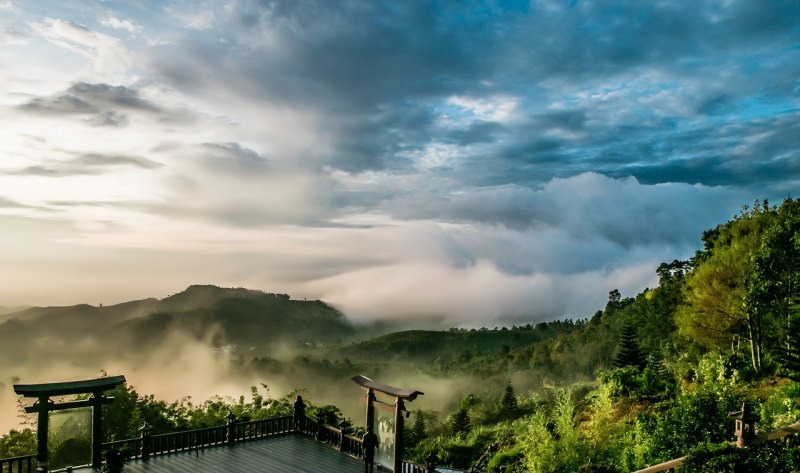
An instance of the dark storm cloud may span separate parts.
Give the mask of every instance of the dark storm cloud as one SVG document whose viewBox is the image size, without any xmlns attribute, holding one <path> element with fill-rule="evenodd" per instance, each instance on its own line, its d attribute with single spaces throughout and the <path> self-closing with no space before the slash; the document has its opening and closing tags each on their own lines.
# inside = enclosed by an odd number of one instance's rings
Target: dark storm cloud
<svg viewBox="0 0 800 473">
<path fill-rule="evenodd" d="M 483 121 L 470 124 L 468 127 L 450 131 L 444 134 L 444 140 L 447 142 L 452 142 L 462 146 L 484 143 L 493 143 L 502 135 L 507 134 L 506 128 L 500 123 L 489 121 Z"/>
<path fill-rule="evenodd" d="M 134 156 L 94 153 L 77 154 L 73 159 L 61 161 L 52 160 L 45 163 L 16 170 L 6 171 L 2 173 L 8 175 L 54 177 L 64 177 L 80 175 L 96 175 L 105 173 L 114 168 L 121 167 L 130 167 L 148 170 L 160 168 L 162 164 L 143 157 Z"/>
<path fill-rule="evenodd" d="M 222 43 L 211 35 L 188 35 L 174 44 L 155 48 L 152 58 L 155 69 L 177 86 L 199 92 L 217 84 L 265 104 L 311 110 L 324 115 L 321 132 L 333 138 L 320 163 L 353 173 L 369 170 L 413 171 L 417 164 L 408 156 L 423 154 L 430 144 L 449 143 L 462 149 L 463 159 L 440 168 L 468 184 L 535 186 L 550 179 L 593 171 L 620 177 L 632 175 L 647 183 L 670 182 L 741 185 L 748 176 L 767 187 L 796 165 L 791 136 L 755 140 L 760 104 L 798 100 L 800 7 L 796 1 L 670 2 L 608 1 L 487 3 L 375 2 L 307 1 L 241 1 L 232 3 L 231 16 L 219 31 L 237 30 Z M 438 121 L 449 98 L 458 96 L 490 100 L 503 95 L 518 100 L 518 109 L 509 123 L 480 117 L 443 124 Z M 750 139 L 758 142 L 759 158 L 748 162 L 737 155 Z M 738 137 L 726 135 L 726 126 L 740 125 Z"/>
<path fill-rule="evenodd" d="M 87 122 L 96 126 L 124 126 L 128 124 L 128 116 L 124 113 L 137 112 L 144 112 L 153 113 L 161 111 L 159 107 L 139 97 L 138 91 L 124 86 L 113 86 L 101 83 L 95 84 L 81 82 L 75 84 L 64 92 L 48 97 L 35 98 L 20 107 L 23 111 L 43 115 L 78 115 L 86 117 Z"/>
</svg>

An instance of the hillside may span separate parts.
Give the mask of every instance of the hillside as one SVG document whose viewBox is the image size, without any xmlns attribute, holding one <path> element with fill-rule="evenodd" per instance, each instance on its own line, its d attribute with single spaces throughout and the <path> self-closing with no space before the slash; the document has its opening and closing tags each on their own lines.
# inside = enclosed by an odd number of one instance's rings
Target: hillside
<svg viewBox="0 0 800 473">
<path fill-rule="evenodd" d="M 215 344 L 241 345 L 266 344 L 279 341 L 291 343 L 328 343 L 341 340 L 354 332 L 353 328 L 340 312 L 319 301 L 303 301 L 293 300 L 286 296 L 239 288 L 229 289 L 212 286 L 190 286 L 186 290 L 161 300 L 147 299 L 100 307 L 85 304 L 66 307 L 35 307 L 7 315 L 6 321 L 0 325 L 0 343 L 13 345 L 14 340 L 30 340 L 51 336 L 64 340 L 100 336 L 107 340 L 131 340 L 135 346 L 157 344 L 171 332 L 179 331 L 199 340 L 213 330 Z"/>
<path fill-rule="evenodd" d="M 184 291 L 163 299 L 147 299 L 106 306 L 78 305 L 66 307 L 35 307 L 11 314 L 0 324 L 0 368 L 6 374 L 0 378 L 0 383 L 8 383 L 13 376 L 49 380 L 55 376 L 91 376 L 108 366 L 121 366 L 128 372 L 149 370 L 154 377 L 167 369 L 200 370 L 204 359 L 220 349 L 233 356 L 271 355 L 292 348 L 332 344 L 350 340 L 357 331 L 340 312 L 322 302 L 292 300 L 289 296 L 244 289 L 228 289 L 211 286 L 191 286 Z M 53 367 L 65 364 L 60 373 L 49 374 Z M 222 377 L 229 369 L 221 365 L 217 367 Z M 186 355 L 197 359 L 181 361 Z M 181 369 L 176 363 L 190 363 Z"/>
</svg>

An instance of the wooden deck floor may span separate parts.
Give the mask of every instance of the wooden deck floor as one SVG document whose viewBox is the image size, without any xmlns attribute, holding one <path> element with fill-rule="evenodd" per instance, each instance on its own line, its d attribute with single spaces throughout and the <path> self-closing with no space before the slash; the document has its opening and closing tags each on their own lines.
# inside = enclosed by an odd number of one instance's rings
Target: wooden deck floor
<svg viewBox="0 0 800 473">
<path fill-rule="evenodd" d="M 326 445 L 301 435 L 286 435 L 273 438 L 243 442 L 230 446 L 211 447 L 195 451 L 154 456 L 146 460 L 135 460 L 125 465 L 124 473 L 250 473 L 254 472 L 287 473 L 323 473 L 363 473 L 363 463 Z"/>
</svg>

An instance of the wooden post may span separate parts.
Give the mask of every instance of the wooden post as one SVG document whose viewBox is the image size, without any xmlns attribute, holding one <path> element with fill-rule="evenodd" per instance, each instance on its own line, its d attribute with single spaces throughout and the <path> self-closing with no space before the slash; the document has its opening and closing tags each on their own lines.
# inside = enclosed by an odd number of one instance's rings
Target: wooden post
<svg viewBox="0 0 800 473">
<path fill-rule="evenodd" d="M 48 440 L 49 418 L 49 397 L 38 397 L 37 437 L 37 473 L 46 473 L 49 471 L 48 464 Z"/>
<path fill-rule="evenodd" d="M 426 463 L 426 473 L 436 473 L 436 467 L 438 463 L 439 459 L 435 453 L 431 452 L 425 457 Z"/>
<path fill-rule="evenodd" d="M 366 422 L 365 429 L 368 430 L 372 428 L 374 433 L 374 424 L 375 408 L 374 403 L 376 399 L 373 388 L 369 388 L 366 392 L 367 401 L 366 404 Z"/>
<path fill-rule="evenodd" d="M 341 421 L 340 426 L 339 424 L 341 434 L 339 446 L 339 451 L 345 451 L 346 436 L 350 431 L 350 424 L 346 419 Z"/>
<path fill-rule="evenodd" d="M 324 423 L 325 419 L 323 413 L 318 411 L 316 415 L 317 424 L 316 441 L 324 441 Z"/>
<path fill-rule="evenodd" d="M 91 464 L 93 468 L 98 469 L 102 466 L 102 447 L 103 439 L 102 416 L 102 409 L 103 399 L 102 392 L 94 392 L 92 395 L 92 458 Z"/>
<path fill-rule="evenodd" d="M 403 439 L 404 421 L 405 409 L 403 400 L 398 397 L 395 404 L 395 431 L 394 448 L 393 471 L 394 472 L 398 473 L 402 471 L 403 454 Z"/>
<path fill-rule="evenodd" d="M 229 413 L 226 417 L 227 421 L 228 421 L 227 425 L 226 438 L 227 443 L 231 445 L 236 441 L 235 435 L 235 431 L 236 417 L 230 410 Z"/>
<path fill-rule="evenodd" d="M 141 433 L 141 458 L 146 460 L 150 456 L 152 449 L 152 443 L 151 436 L 152 428 L 146 421 L 139 429 Z"/>
</svg>

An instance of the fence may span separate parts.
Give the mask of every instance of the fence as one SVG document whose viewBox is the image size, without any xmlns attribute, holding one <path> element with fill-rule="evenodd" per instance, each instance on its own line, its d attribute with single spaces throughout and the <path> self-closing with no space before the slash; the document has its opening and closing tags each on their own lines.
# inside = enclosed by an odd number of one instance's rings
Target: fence
<svg viewBox="0 0 800 473">
<path fill-rule="evenodd" d="M 35 455 L 26 455 L 9 458 L 0 459 L 0 473 L 34 473 L 36 466 Z"/>
<path fill-rule="evenodd" d="M 114 449 L 120 451 L 125 460 L 148 457 L 154 455 L 184 451 L 249 440 L 271 437 L 296 431 L 293 417 L 287 416 L 236 423 L 231 419 L 228 425 L 154 435 L 150 435 L 150 429 L 145 426 L 142 431 L 142 437 L 102 443 L 104 450 Z M 299 422 L 297 426 L 299 431 L 303 425 L 307 425 L 310 419 L 306 419 L 307 423 Z"/>
<path fill-rule="evenodd" d="M 107 442 L 101 444 L 105 451 L 114 450 L 119 451 L 124 461 L 169 453 L 186 451 L 251 440 L 272 437 L 296 432 L 314 437 L 318 441 L 329 445 L 357 459 L 365 458 L 362 440 L 341 429 L 308 417 L 296 419 L 290 416 L 266 419 L 243 422 L 235 422 L 235 418 L 230 417 L 227 425 L 177 432 L 152 435 L 150 426 L 143 426 L 141 437 Z M 0 473 L 35 473 L 36 467 L 35 454 L 10 458 L 0 459 Z M 425 473 L 429 471 L 425 466 L 403 460 L 401 473 Z"/>
</svg>

